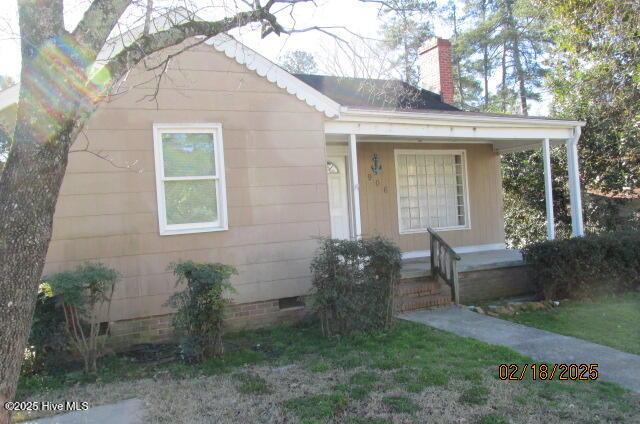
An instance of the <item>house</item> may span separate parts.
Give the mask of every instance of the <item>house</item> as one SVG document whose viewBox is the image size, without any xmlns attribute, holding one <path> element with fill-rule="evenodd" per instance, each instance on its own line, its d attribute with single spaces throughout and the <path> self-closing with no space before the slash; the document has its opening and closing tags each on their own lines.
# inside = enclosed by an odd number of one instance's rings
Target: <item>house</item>
<svg viewBox="0 0 640 424">
<path fill-rule="evenodd" d="M 447 257 L 447 245 L 470 258 L 466 271 L 488 270 L 504 292 L 520 284 L 504 265 L 522 264 L 517 252 L 505 251 L 500 153 L 542 148 L 545 155 L 545 180 L 550 187 L 549 147 L 565 144 L 569 166 L 573 233 L 583 235 L 577 149 L 582 122 L 465 112 L 452 106 L 453 88 L 449 42 L 435 37 L 421 50 L 422 89 L 395 81 L 367 80 L 310 75 L 292 75 L 227 35 L 218 35 L 172 59 L 163 77 L 141 65 L 118 84 L 118 92 L 99 107 L 74 145 L 54 217 L 53 235 L 46 262 L 45 274 L 67 269 L 87 260 L 99 260 L 122 273 L 111 308 L 112 332 L 121 343 L 164 338 L 170 333 L 170 310 L 164 303 L 175 290 L 175 277 L 166 269 L 171 262 L 186 259 L 235 265 L 240 274 L 231 280 L 235 288 L 229 322 L 235 325 L 256 325 L 300 314 L 298 298 L 310 290 L 310 264 L 320 236 L 352 238 L 382 235 L 397 243 L 407 261 L 407 279 L 424 275 L 433 242 L 427 231 L 431 227 L 440 237 L 438 260 Z M 474 274 L 466 283 L 470 292 L 485 293 L 491 285 Z M 17 89 L 0 92 L 0 110 L 15 104 Z M 549 238 L 554 236 L 551 190 L 546 191 Z M 177 48 L 171 48 L 157 56 L 165 57 Z"/>
</svg>

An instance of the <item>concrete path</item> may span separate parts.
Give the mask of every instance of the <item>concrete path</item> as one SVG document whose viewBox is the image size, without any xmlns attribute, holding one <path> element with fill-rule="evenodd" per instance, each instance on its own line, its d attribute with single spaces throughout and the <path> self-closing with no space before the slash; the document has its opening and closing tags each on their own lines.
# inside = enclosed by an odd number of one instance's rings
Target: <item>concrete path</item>
<svg viewBox="0 0 640 424">
<path fill-rule="evenodd" d="M 545 331 L 476 313 L 461 307 L 451 307 L 411 312 L 400 315 L 399 318 L 427 325 L 462 336 L 474 338 L 488 343 L 506 346 L 537 361 L 551 363 L 597 363 L 601 379 L 616 383 L 640 394 L 640 356 L 616 350 L 612 348 L 579 339 Z"/>
<path fill-rule="evenodd" d="M 145 416 L 145 411 L 143 402 L 138 399 L 130 399 L 118 403 L 93 407 L 85 411 L 78 411 L 35 420 L 27 422 L 26 424 L 86 424 L 107 423 L 130 424 L 143 424 Z"/>
</svg>

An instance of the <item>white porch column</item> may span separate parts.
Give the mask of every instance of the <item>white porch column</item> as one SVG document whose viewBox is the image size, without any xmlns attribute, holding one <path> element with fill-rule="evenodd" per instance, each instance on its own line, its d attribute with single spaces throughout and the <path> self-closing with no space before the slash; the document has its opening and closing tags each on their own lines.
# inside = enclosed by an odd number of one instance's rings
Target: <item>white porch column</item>
<svg viewBox="0 0 640 424">
<path fill-rule="evenodd" d="M 350 171 L 351 191 L 353 222 L 354 226 L 353 228 L 354 238 L 358 239 L 362 237 L 360 207 L 359 189 L 358 172 L 358 165 L 356 143 L 356 134 L 350 134 L 348 144 L 348 155 Z"/>
<path fill-rule="evenodd" d="M 576 127 L 573 138 L 569 139 L 566 143 L 570 199 L 570 205 L 572 224 L 572 232 L 573 236 L 584 236 L 584 231 L 582 209 L 581 192 L 579 174 L 578 155 L 577 146 L 581 131 L 581 127 Z"/>
<path fill-rule="evenodd" d="M 549 139 L 545 138 L 542 143 L 542 147 L 544 171 L 545 196 L 546 214 L 547 238 L 551 240 L 555 239 L 555 228 L 553 204 L 552 182 Z"/>
</svg>

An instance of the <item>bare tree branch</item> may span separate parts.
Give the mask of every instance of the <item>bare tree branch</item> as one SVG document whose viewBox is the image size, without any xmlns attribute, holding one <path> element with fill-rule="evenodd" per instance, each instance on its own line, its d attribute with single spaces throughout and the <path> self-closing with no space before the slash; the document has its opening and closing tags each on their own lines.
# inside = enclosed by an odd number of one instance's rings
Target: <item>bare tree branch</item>
<svg viewBox="0 0 640 424">
<path fill-rule="evenodd" d="M 151 21 L 151 17 L 153 12 L 153 0 L 147 0 L 145 19 L 143 33 L 144 35 L 148 35 L 149 33 Z"/>
<path fill-rule="evenodd" d="M 210 37 L 250 23 L 264 21 L 270 13 L 267 9 L 260 9 L 238 13 L 234 16 L 211 22 L 205 21 L 190 21 L 176 25 L 169 29 L 150 34 L 144 35 L 110 59 L 106 66 L 114 80 L 118 80 L 131 68 L 141 61 L 144 57 L 168 47 L 177 45 L 189 38 L 199 35 Z"/>
<path fill-rule="evenodd" d="M 115 160 L 110 156 L 102 151 L 101 150 L 97 151 L 90 150 L 90 141 L 88 137 L 84 131 L 80 131 L 80 134 L 82 134 L 86 142 L 86 144 L 83 148 L 74 150 L 70 150 L 69 153 L 78 153 L 83 152 L 88 153 L 98 158 L 107 162 L 112 166 L 116 168 L 121 169 L 127 170 L 138 173 L 142 173 L 143 169 L 136 170 L 132 168 L 138 163 L 138 159 L 132 162 L 127 162 L 123 165 L 117 164 Z"/>
<path fill-rule="evenodd" d="M 131 0 L 94 0 L 75 29 L 72 34 L 78 43 L 90 52 L 95 59 L 117 22 L 127 8 L 131 4 Z"/>
</svg>

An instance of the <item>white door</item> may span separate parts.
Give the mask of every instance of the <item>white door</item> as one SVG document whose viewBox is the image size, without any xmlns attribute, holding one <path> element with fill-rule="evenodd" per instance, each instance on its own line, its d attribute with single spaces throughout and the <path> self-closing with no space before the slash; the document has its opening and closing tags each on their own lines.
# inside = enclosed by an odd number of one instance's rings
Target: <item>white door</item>
<svg viewBox="0 0 640 424">
<path fill-rule="evenodd" d="M 347 189 L 346 156 L 328 156 L 327 161 L 327 165 L 328 183 L 332 237 L 339 239 L 350 239 L 349 209 Z"/>
</svg>

